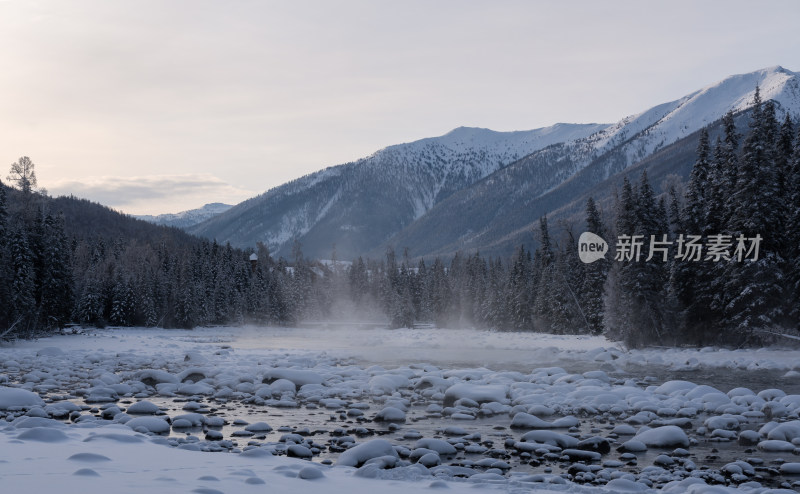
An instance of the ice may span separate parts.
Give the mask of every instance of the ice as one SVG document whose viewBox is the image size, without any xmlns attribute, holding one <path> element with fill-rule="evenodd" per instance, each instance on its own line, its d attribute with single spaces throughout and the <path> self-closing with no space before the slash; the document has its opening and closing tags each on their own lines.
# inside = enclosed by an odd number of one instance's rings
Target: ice
<svg viewBox="0 0 800 494">
<path fill-rule="evenodd" d="M 374 439 L 355 446 L 347 450 L 340 455 L 336 463 L 336 465 L 357 467 L 362 465 L 369 460 L 386 456 L 397 457 L 397 454 L 389 441 L 382 439 Z"/>
<path fill-rule="evenodd" d="M 156 434 L 169 432 L 170 428 L 170 424 L 165 420 L 158 417 L 145 416 L 134 418 L 126 422 L 125 425 L 138 432 L 142 432 L 147 433 L 147 432 L 156 433 Z"/>
<path fill-rule="evenodd" d="M 265 422 L 255 422 L 257 423 L 250 424 L 245 427 L 246 431 L 257 433 L 258 432 L 269 432 L 273 430 L 273 428 Z"/>
<path fill-rule="evenodd" d="M 389 406 L 382 409 L 376 416 L 374 420 L 379 421 L 392 422 L 401 423 L 406 421 L 406 413 L 398 408 Z"/>
<path fill-rule="evenodd" d="M 783 473 L 793 475 L 800 475 L 800 463 L 796 462 L 788 462 L 780 465 L 780 471 Z"/>
<path fill-rule="evenodd" d="M 769 430 L 766 437 L 771 440 L 779 440 L 791 442 L 800 437 L 800 421 L 796 420 L 788 422 L 782 423 Z"/>
<path fill-rule="evenodd" d="M 569 416 L 560 418 L 550 422 L 544 420 L 525 412 L 521 412 L 514 415 L 510 426 L 514 428 L 533 429 L 566 428 L 577 426 L 579 422 L 575 417 Z"/>
<path fill-rule="evenodd" d="M 13 408 L 28 408 L 36 406 L 44 406 L 45 404 L 38 394 L 27 390 L 0 386 L 0 410 L 7 410 Z"/>
<path fill-rule="evenodd" d="M 640 432 L 632 440 L 639 441 L 650 447 L 661 447 L 663 448 L 681 446 L 679 447 L 688 447 L 690 443 L 686 433 L 679 427 L 672 425 L 668 426 L 658 427 Z"/>
<path fill-rule="evenodd" d="M 149 401 L 144 400 L 138 402 L 131 405 L 127 408 L 126 413 L 131 414 L 150 415 L 154 415 L 160 413 L 161 409 L 156 405 Z"/>
<path fill-rule="evenodd" d="M 421 438 L 415 444 L 415 448 L 424 448 L 435 452 L 440 455 L 451 455 L 456 454 L 457 450 L 453 445 L 446 441 L 434 438 Z"/>
<path fill-rule="evenodd" d="M 779 455 L 791 456 L 798 446 L 800 396 L 772 389 L 725 388 L 716 384 L 638 378 L 621 370 L 627 362 L 661 362 L 662 369 L 696 358 L 701 369 L 743 369 L 757 361 L 761 367 L 790 368 L 796 365 L 797 353 L 773 349 L 753 352 L 666 350 L 614 351 L 613 364 L 600 358 L 612 345 L 605 340 L 509 333 L 393 330 L 345 331 L 334 338 L 363 344 L 365 334 L 378 348 L 387 345 L 396 361 L 371 366 L 371 355 L 342 345 L 321 350 L 237 345 L 238 328 L 199 328 L 191 332 L 129 329 L 97 332 L 97 336 L 47 339 L 0 351 L 5 387 L 37 396 L 37 404 L 11 407 L 0 415 L 0 461 L 4 483 L 15 492 L 39 492 L 43 485 L 34 476 L 17 475 L 20 454 L 70 482 L 88 482 L 73 474 L 77 466 L 89 466 L 113 487 L 134 481 L 155 492 L 186 492 L 207 487 L 234 493 L 262 482 L 281 492 L 298 490 L 298 484 L 332 492 L 371 492 L 377 488 L 360 487 L 360 476 L 391 480 L 376 487 L 388 493 L 426 491 L 435 478 L 472 477 L 483 490 L 498 482 L 503 489 L 517 482 L 563 482 L 563 492 L 610 493 L 679 479 L 693 471 L 732 483 L 725 493 L 749 480 L 745 466 L 729 459 L 699 471 L 704 452 L 696 443 L 731 438 L 726 447 L 745 449 L 759 444 L 767 466 Z M 463 346 L 468 333 L 477 344 L 455 362 L 414 360 L 417 345 Z M 340 449 L 330 454 L 314 428 L 342 428 L 329 442 Z M 672 492 L 709 492 L 705 481 L 670 485 Z M 532 417 L 548 429 L 508 430 L 509 425 Z M 377 415 L 403 417 L 418 430 L 372 420 Z M 623 449 L 686 448 L 625 456 L 616 450 L 623 443 Z M 528 475 L 516 470 L 532 460 L 538 473 L 549 463 L 554 473 Z M 72 456 L 86 453 L 114 459 L 85 465 Z M 166 416 L 137 416 L 137 406 L 172 416 L 172 433 Z M 457 493 L 472 485 L 457 479 L 442 483 Z M 40 349 L 57 344 L 63 354 L 37 357 Z M 304 466 L 323 475 L 311 483 L 299 473 Z M 667 427 L 676 427 L 683 434 L 677 441 L 665 439 Z M 351 469 L 318 465 L 322 460 L 361 468 L 356 475 Z M 300 335 L 312 334 L 312 344 L 322 344 L 322 334 L 297 329 Z M 65 491 L 87 491 L 90 484 L 63 485 Z M 17 437 L 38 428 L 43 439 Z M 757 432 L 742 429 L 759 427 L 769 418 L 776 421 Z M 296 330 L 267 328 L 265 336 Z M 129 477 L 149 467 L 148 479 Z M 312 417 L 314 425 L 299 422 L 299 417 Z M 236 476 L 232 472 L 247 470 L 258 473 Z M 269 337 L 258 340 L 257 345 L 272 344 Z M 229 451 L 223 456 L 197 451 Z M 492 360 L 511 351 L 509 360 Z M 472 420 L 458 428 L 459 417 Z M 282 430 L 277 434 L 262 419 Z M 533 354 L 541 368 L 531 367 Z M 203 357 L 184 360 L 192 352 Z M 275 405 L 299 408 L 281 411 Z M 367 442 L 354 445 L 356 436 Z M 793 475 L 791 465 L 782 475 Z M 287 441 L 275 442 L 282 433 Z"/>
<path fill-rule="evenodd" d="M 135 379 L 144 383 L 150 386 L 161 383 L 169 383 L 178 384 L 181 380 L 176 376 L 163 370 L 155 369 L 145 369 L 137 372 L 135 375 Z"/>
<path fill-rule="evenodd" d="M 307 370 L 279 368 L 266 371 L 263 377 L 266 384 L 281 379 L 290 381 L 295 384 L 296 387 L 301 387 L 307 384 L 322 384 L 326 379 L 321 375 L 315 372 Z"/>
<path fill-rule="evenodd" d="M 16 437 L 20 440 L 50 443 L 66 441 L 68 440 L 67 435 L 62 431 L 58 429 L 47 427 L 34 427 L 25 430 Z"/>
<path fill-rule="evenodd" d="M 450 406 L 456 401 L 462 399 L 470 399 L 480 404 L 488 402 L 508 403 L 507 395 L 508 391 L 506 386 L 496 385 L 476 385 L 465 383 L 461 383 L 451 386 L 446 389 L 444 402 L 445 406 Z"/>
<path fill-rule="evenodd" d="M 795 446 L 790 442 L 785 441 L 781 440 L 766 440 L 758 443 L 758 448 L 764 451 L 777 452 L 792 452 L 795 450 Z"/>
<path fill-rule="evenodd" d="M 104 455 L 93 453 L 86 452 L 82 453 L 77 453 L 72 455 L 67 459 L 69 460 L 81 462 L 96 463 L 100 462 L 111 461 L 111 459 Z"/>
</svg>

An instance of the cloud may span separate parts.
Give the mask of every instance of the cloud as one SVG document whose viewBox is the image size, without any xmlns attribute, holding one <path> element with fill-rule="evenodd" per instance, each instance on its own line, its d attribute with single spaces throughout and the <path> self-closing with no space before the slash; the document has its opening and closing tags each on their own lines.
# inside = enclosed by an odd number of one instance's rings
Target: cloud
<svg viewBox="0 0 800 494">
<path fill-rule="evenodd" d="M 220 202 L 237 203 L 256 194 L 256 192 L 234 186 L 210 174 L 177 174 L 173 175 L 152 175 L 125 177 L 113 176 L 90 177 L 84 180 L 62 180 L 48 184 L 48 191 L 52 196 L 69 195 L 89 199 L 134 214 L 162 213 L 195 208 L 211 202 Z"/>
</svg>

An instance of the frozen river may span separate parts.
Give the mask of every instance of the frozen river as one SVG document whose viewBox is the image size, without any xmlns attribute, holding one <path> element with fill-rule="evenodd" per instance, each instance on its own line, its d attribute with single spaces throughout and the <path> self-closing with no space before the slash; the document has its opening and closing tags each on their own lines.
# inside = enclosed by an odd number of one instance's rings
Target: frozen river
<svg viewBox="0 0 800 494">
<path fill-rule="evenodd" d="M 190 331 L 110 329 L 0 347 L 0 418 L 5 417 L 5 440 L 18 442 L 26 429 L 44 429 L 42 445 L 63 444 L 48 437 L 47 430 L 86 434 L 89 428 L 149 432 L 153 441 L 174 451 L 203 451 L 246 458 L 268 456 L 298 475 L 290 456 L 305 458 L 331 478 L 342 474 L 348 491 L 355 476 L 433 482 L 445 480 L 460 488 L 464 479 L 491 489 L 508 482 L 546 489 L 607 492 L 654 488 L 670 492 L 702 491 L 703 485 L 734 490 L 797 488 L 800 469 L 800 373 L 800 353 L 785 348 L 750 351 L 658 349 L 627 352 L 604 338 L 461 330 L 401 330 L 342 328 L 207 328 Z M 0 480 L 31 481 L 4 468 L 18 463 L 4 443 L 0 457 Z M 15 390 L 30 392 L 25 403 L 13 403 Z M 113 477 L 114 471 L 98 464 L 94 473 Z"/>
</svg>

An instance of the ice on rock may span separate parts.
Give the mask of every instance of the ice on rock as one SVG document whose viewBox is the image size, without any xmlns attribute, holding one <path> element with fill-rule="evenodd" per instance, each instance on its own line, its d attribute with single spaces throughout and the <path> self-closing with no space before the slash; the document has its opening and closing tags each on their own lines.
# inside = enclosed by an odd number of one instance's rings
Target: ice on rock
<svg viewBox="0 0 800 494">
<path fill-rule="evenodd" d="M 429 468 L 439 465 L 441 463 L 441 459 L 439 455 L 435 452 L 431 452 L 424 455 L 420 457 L 417 461 L 417 463 Z"/>
<path fill-rule="evenodd" d="M 280 379 L 284 379 L 290 381 L 295 384 L 296 387 L 301 387 L 307 384 L 322 384 L 325 380 L 323 376 L 316 372 L 308 370 L 295 369 L 275 368 L 267 371 L 263 377 L 263 382 L 269 384 Z"/>
<path fill-rule="evenodd" d="M 144 369 L 136 373 L 134 378 L 139 381 L 149 386 L 155 386 L 156 384 L 167 383 L 176 384 L 180 383 L 180 379 L 176 376 L 164 370 L 150 369 Z"/>
<path fill-rule="evenodd" d="M 779 389 L 766 389 L 759 392 L 757 396 L 765 401 L 769 401 L 778 400 L 786 396 L 785 392 Z"/>
<path fill-rule="evenodd" d="M 14 420 L 12 423 L 17 429 L 27 429 L 37 427 L 62 427 L 65 425 L 60 421 L 44 417 L 33 417 L 23 416 Z"/>
<path fill-rule="evenodd" d="M 201 395 L 213 395 L 216 391 L 213 387 L 208 384 L 201 382 L 189 384 L 190 383 L 184 383 L 177 386 L 175 393 L 182 395 L 190 396 Z"/>
<path fill-rule="evenodd" d="M 625 442 L 618 448 L 622 451 L 631 452 L 639 452 L 647 450 L 647 446 L 644 442 L 634 439 Z"/>
<path fill-rule="evenodd" d="M 398 423 L 402 423 L 406 421 L 406 413 L 398 408 L 390 406 L 387 406 L 377 413 L 374 419 L 376 421 L 393 422 Z"/>
<path fill-rule="evenodd" d="M 576 426 L 580 423 L 577 418 L 570 416 L 563 417 L 550 422 L 544 420 L 525 412 L 521 412 L 514 415 L 510 427 L 514 428 L 531 429 L 569 428 Z"/>
<path fill-rule="evenodd" d="M 758 448 L 764 451 L 773 452 L 794 452 L 795 446 L 790 442 L 779 440 L 766 440 L 758 443 Z"/>
<path fill-rule="evenodd" d="M 368 387 L 371 393 L 376 395 L 391 394 L 401 388 L 409 387 L 410 385 L 408 378 L 402 375 L 394 374 L 380 374 L 372 377 L 368 383 Z"/>
<path fill-rule="evenodd" d="M 135 403 L 131 405 L 127 408 L 126 413 L 130 414 L 147 415 L 154 415 L 160 413 L 161 409 L 156 405 L 149 401 L 144 400 Z"/>
<path fill-rule="evenodd" d="M 49 347 L 45 347 L 37 351 L 36 354 L 37 357 L 43 357 L 41 356 L 47 357 L 60 356 L 64 355 L 64 351 L 60 348 L 51 346 Z"/>
<path fill-rule="evenodd" d="M 109 457 L 100 454 L 92 453 L 84 452 L 86 453 L 77 453 L 70 456 L 68 460 L 83 462 L 94 463 L 100 462 L 111 461 Z"/>
<path fill-rule="evenodd" d="M 534 430 L 524 434 L 521 439 L 522 442 L 530 442 L 542 444 L 547 444 L 564 449 L 572 448 L 573 449 L 578 447 L 579 440 L 575 437 L 548 430 Z"/>
<path fill-rule="evenodd" d="M 287 456 L 291 457 L 302 458 L 312 458 L 313 454 L 311 450 L 307 447 L 299 444 L 290 444 L 287 449 Z"/>
<path fill-rule="evenodd" d="M 678 426 L 670 425 L 655 428 L 640 432 L 632 440 L 640 441 L 649 447 L 659 447 L 663 448 L 674 447 L 688 447 L 690 442 L 685 432 Z"/>
<path fill-rule="evenodd" d="M 269 432 L 273 430 L 273 428 L 265 422 L 257 422 L 246 426 L 244 430 L 255 433 L 263 432 L 264 433 Z"/>
<path fill-rule="evenodd" d="M 25 441 L 25 440 L 49 443 L 68 441 L 68 436 L 60 430 L 52 427 L 34 427 L 25 430 L 17 436 L 17 439 Z"/>
<path fill-rule="evenodd" d="M 100 477 L 100 474 L 95 471 L 95 470 L 87 468 L 83 468 L 74 472 L 73 475 L 78 476 L 96 477 Z"/>
<path fill-rule="evenodd" d="M 113 388 L 106 386 L 96 386 L 88 390 L 84 398 L 85 403 L 104 403 L 115 402 L 119 400 L 119 395 Z"/>
<path fill-rule="evenodd" d="M 187 413 L 173 417 L 173 427 L 181 427 L 175 424 L 179 421 L 182 421 L 186 423 L 183 427 L 199 427 L 203 425 L 206 421 L 206 417 L 204 415 L 197 413 Z"/>
<path fill-rule="evenodd" d="M 785 422 L 776 426 L 767 432 L 767 439 L 774 440 L 780 440 L 790 442 L 797 438 L 800 438 L 800 421 L 794 420 L 796 421 Z"/>
<path fill-rule="evenodd" d="M 296 392 L 298 386 L 294 382 L 287 379 L 277 379 L 269 384 L 269 388 L 272 395 L 282 396 L 285 393 L 289 393 L 293 396 Z"/>
<path fill-rule="evenodd" d="M 140 417 L 134 418 L 126 422 L 125 425 L 138 432 L 149 433 L 147 432 L 158 434 L 170 432 L 170 424 L 162 418 L 149 416 Z"/>
<path fill-rule="evenodd" d="M 441 455 L 451 455 L 456 454 L 457 450 L 453 445 L 446 441 L 440 439 L 430 438 L 421 438 L 415 444 L 415 448 L 425 448 L 436 452 Z"/>
<path fill-rule="evenodd" d="M 508 390 L 505 385 L 481 385 L 465 383 L 459 383 L 449 387 L 445 392 L 444 406 L 452 406 L 458 400 L 465 399 L 469 399 L 479 404 L 491 402 L 497 402 L 506 405 L 509 401 L 507 396 Z"/>
<path fill-rule="evenodd" d="M 616 478 L 618 479 L 613 479 L 608 482 L 605 487 L 611 492 L 620 493 L 634 493 L 645 492 L 651 490 L 648 486 L 642 483 L 623 478 Z"/>
<path fill-rule="evenodd" d="M 785 474 L 792 475 L 800 475 L 800 463 L 796 462 L 788 462 L 780 465 L 780 471 Z"/>
<path fill-rule="evenodd" d="M 393 446 L 389 441 L 382 439 L 374 439 L 355 446 L 341 453 L 336 463 L 337 465 L 357 467 L 362 465 L 372 459 L 387 456 L 392 456 L 397 458 L 397 454 Z"/>
<path fill-rule="evenodd" d="M 325 477 L 324 473 L 318 468 L 309 466 L 306 466 L 299 470 L 297 474 L 297 477 L 304 480 L 316 480 Z"/>
<path fill-rule="evenodd" d="M 41 397 L 36 393 L 23 389 L 0 386 L 0 410 L 6 410 L 19 407 L 20 408 L 28 408 L 38 406 L 45 406 L 45 404 Z"/>
</svg>

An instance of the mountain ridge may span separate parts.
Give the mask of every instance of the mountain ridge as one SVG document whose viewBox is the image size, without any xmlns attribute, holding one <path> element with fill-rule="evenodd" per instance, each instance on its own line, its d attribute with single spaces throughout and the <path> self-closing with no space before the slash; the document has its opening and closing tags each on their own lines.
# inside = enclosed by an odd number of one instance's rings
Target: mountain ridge
<svg viewBox="0 0 800 494">
<path fill-rule="evenodd" d="M 334 249 L 344 258 L 365 254 L 380 257 L 387 247 L 410 248 L 414 256 L 453 254 L 457 247 L 477 250 L 505 237 L 517 238 L 516 232 L 550 210 L 561 208 L 570 199 L 557 191 L 569 189 L 578 195 L 696 133 L 701 128 L 718 121 L 728 111 L 745 112 L 758 85 L 764 100 L 775 100 L 778 110 L 800 118 L 800 75 L 777 65 L 745 74 L 734 75 L 673 100 L 626 117 L 613 124 L 560 124 L 532 131 L 496 132 L 488 129 L 461 127 L 438 137 L 389 146 L 355 162 L 331 167 L 274 188 L 188 230 L 242 247 L 262 241 L 274 252 L 288 257 L 294 239 L 298 239 L 309 257 L 327 257 Z M 686 164 L 681 160 L 674 165 L 683 170 Z M 691 155 L 682 153 L 683 161 Z"/>
<path fill-rule="evenodd" d="M 171 226 L 181 228 L 185 228 L 193 226 L 228 210 L 234 206 L 222 203 L 215 202 L 206 204 L 201 207 L 176 213 L 167 213 L 156 215 L 133 215 L 134 218 L 158 225 Z"/>
</svg>

